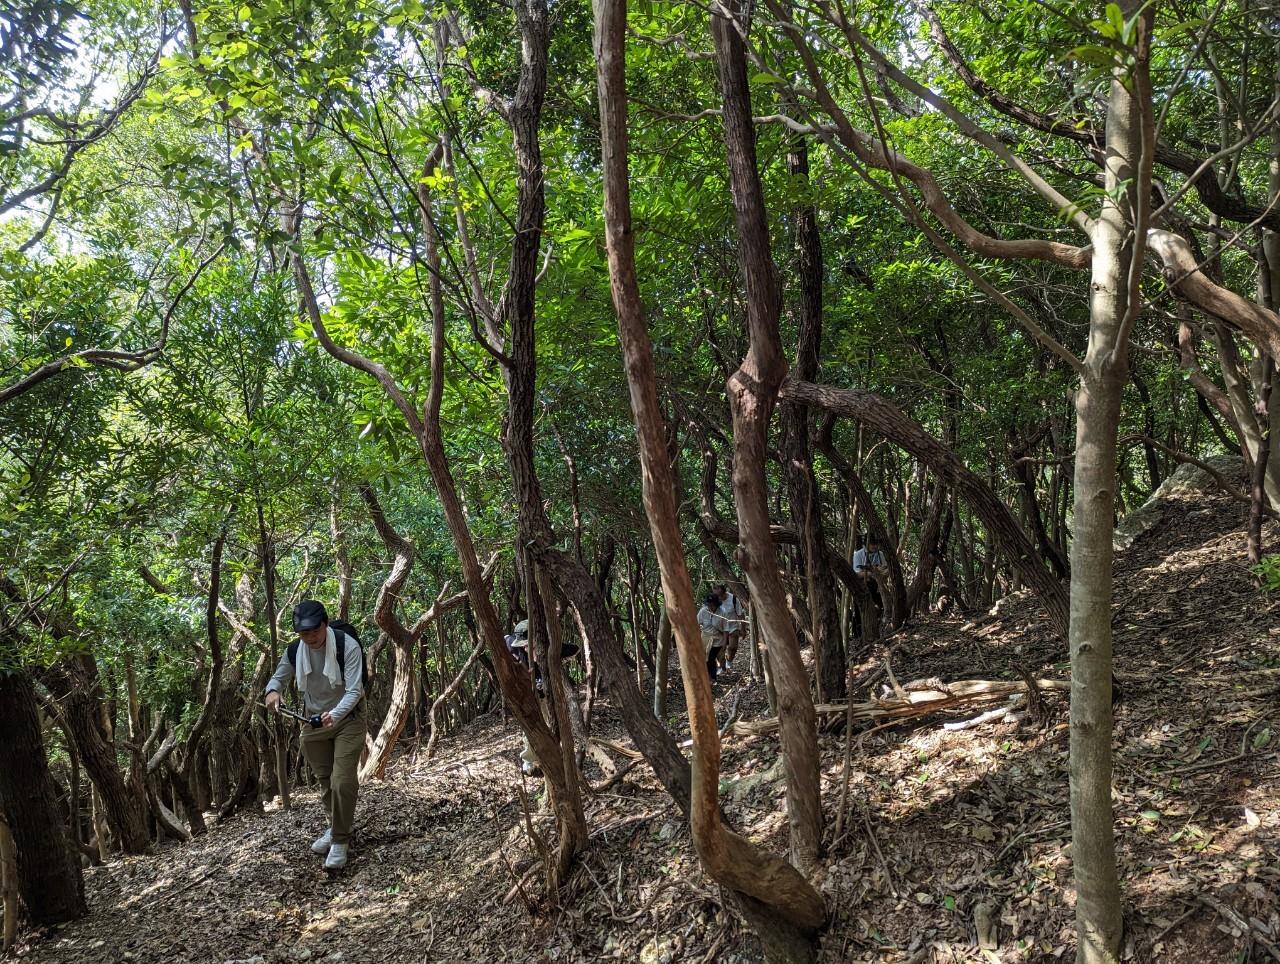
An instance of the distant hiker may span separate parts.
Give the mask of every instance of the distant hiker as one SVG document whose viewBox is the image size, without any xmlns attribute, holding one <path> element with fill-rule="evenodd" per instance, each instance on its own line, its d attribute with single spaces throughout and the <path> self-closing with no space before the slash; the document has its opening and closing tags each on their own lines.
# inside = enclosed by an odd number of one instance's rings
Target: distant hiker
<svg viewBox="0 0 1280 964">
<path fill-rule="evenodd" d="M 722 653 L 723 663 L 722 668 L 731 671 L 733 661 L 738 649 L 746 623 L 743 608 L 736 597 L 725 584 L 720 584 L 716 590 L 720 603 L 718 612 L 724 621 L 724 645 Z"/>
<path fill-rule="evenodd" d="M 528 632 L 528 620 L 522 620 L 513 627 L 513 631 L 504 638 L 509 652 L 514 660 L 527 669 L 530 667 Z"/>
<path fill-rule="evenodd" d="M 528 620 L 522 620 L 514 626 L 512 632 L 505 637 L 508 650 L 514 660 L 527 671 L 532 667 L 534 671 L 536 692 L 541 696 L 543 686 L 541 676 L 532 660 L 529 648 L 528 631 Z M 526 733 L 523 738 L 520 756 L 522 772 L 530 776 L 537 776 L 540 771 Z"/>
<path fill-rule="evenodd" d="M 878 539 L 875 535 L 868 533 L 864 539 L 864 545 L 855 551 L 852 563 L 854 570 L 862 576 L 867 569 L 877 570 L 884 569 L 886 565 L 885 558 Z"/>
<path fill-rule="evenodd" d="M 707 594 L 697 616 L 706 655 L 706 663 L 709 676 L 713 682 L 718 674 L 718 657 L 724 641 L 725 627 L 725 620 L 719 613 L 721 599 L 715 591 Z"/>
<path fill-rule="evenodd" d="M 868 532 L 863 539 L 863 545 L 855 551 L 852 561 L 852 567 L 855 573 L 863 579 L 863 583 L 877 611 L 882 613 L 884 609 L 879 580 L 887 571 L 884 553 L 876 536 Z M 861 636 L 862 631 L 862 614 L 856 605 L 853 610 L 853 627 L 855 635 Z"/>
<path fill-rule="evenodd" d="M 314 853 L 325 856 L 325 869 L 336 870 L 346 865 L 358 789 L 357 768 L 366 733 L 363 651 L 353 633 L 331 626 L 324 606 L 316 600 L 304 600 L 292 609 L 292 626 L 301 639 L 287 647 L 266 689 L 266 706 L 278 713 L 284 688 L 292 678 L 303 698 L 306 715 L 319 715 L 323 723 L 319 729 L 304 728 L 301 738 L 301 751 L 321 784 L 323 805 L 331 826 L 311 844 Z"/>
<path fill-rule="evenodd" d="M 877 578 L 887 571 L 884 553 L 876 536 L 869 533 L 865 537 L 863 546 L 856 550 L 853 557 L 852 565 L 855 572 L 866 580 L 866 585 L 878 609 L 883 610 L 883 604 Z"/>
</svg>

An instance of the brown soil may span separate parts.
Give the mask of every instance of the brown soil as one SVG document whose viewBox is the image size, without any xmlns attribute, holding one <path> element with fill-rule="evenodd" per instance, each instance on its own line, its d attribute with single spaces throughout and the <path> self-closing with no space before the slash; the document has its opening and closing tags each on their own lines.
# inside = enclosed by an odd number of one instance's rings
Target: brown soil
<svg viewBox="0 0 1280 964">
<path fill-rule="evenodd" d="M 716 886 L 701 873 L 680 818 L 643 765 L 587 803 L 592 837 L 558 909 L 546 907 L 524 823 L 514 729 L 492 717 L 447 740 L 429 765 L 406 749 L 385 781 L 362 789 L 355 857 L 345 873 L 330 879 L 306 846 L 323 823 L 315 793 L 299 793 L 293 811 L 235 818 L 198 841 L 85 871 L 91 915 L 50 935 L 28 935 L 19 956 L 32 962 L 173 961 L 685 961 L 752 962 L 761 959 L 754 938 L 723 910 Z M 1280 959 L 1279 793 L 1280 600 L 1257 591 L 1244 561 L 1243 508 L 1221 496 L 1169 499 L 1160 525 L 1119 558 L 1115 625 L 1118 675 L 1124 693 L 1116 710 L 1115 805 L 1118 856 L 1126 901 L 1126 960 L 1195 963 Z M 822 736 L 829 849 L 822 886 L 833 914 L 821 946 L 823 961 L 1048 961 L 1073 956 L 1065 699 L 1046 693 L 1042 715 L 955 731 L 942 728 L 974 711 L 854 735 L 846 814 L 839 816 L 845 737 L 833 731 Z M 1049 634 L 1033 600 L 1014 598 L 997 615 L 926 617 L 892 638 L 854 674 L 872 672 L 887 653 L 897 681 L 1017 678 L 1018 667 L 1042 676 L 1065 677 L 1064 646 Z M 775 736 L 727 741 L 721 785 L 731 819 L 764 846 L 785 850 L 785 824 Z M 735 704 L 742 720 L 768 715 L 762 687 L 739 673 L 720 685 L 722 719 Z M 998 950 L 978 948 L 974 918 L 985 913 L 995 923 Z M 623 740 L 605 700 L 598 708 L 597 732 Z M 538 826 L 540 781 L 528 781 Z M 682 707 L 677 675 L 671 692 L 673 717 Z M 590 763 L 587 775 L 599 786 L 604 776 Z"/>
</svg>

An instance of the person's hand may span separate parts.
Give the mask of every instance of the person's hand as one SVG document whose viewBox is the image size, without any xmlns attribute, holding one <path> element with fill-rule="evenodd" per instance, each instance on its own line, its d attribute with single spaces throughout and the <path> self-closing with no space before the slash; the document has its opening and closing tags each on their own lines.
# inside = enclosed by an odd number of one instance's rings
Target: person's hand
<svg viewBox="0 0 1280 964">
<path fill-rule="evenodd" d="M 321 720 L 324 728 L 331 728 L 336 726 L 337 721 L 335 721 L 330 712 L 328 711 L 321 714 Z"/>
<path fill-rule="evenodd" d="M 279 715 L 281 702 L 281 697 L 278 691 L 274 690 L 266 694 L 265 701 L 266 708 Z"/>
</svg>

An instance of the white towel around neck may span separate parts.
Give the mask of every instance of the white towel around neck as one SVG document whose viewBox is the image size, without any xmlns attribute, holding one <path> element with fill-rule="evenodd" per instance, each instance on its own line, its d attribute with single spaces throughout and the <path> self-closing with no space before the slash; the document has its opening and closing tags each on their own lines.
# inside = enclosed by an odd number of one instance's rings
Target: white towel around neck
<svg viewBox="0 0 1280 964">
<path fill-rule="evenodd" d="M 335 633 L 331 627 L 327 627 L 323 673 L 332 686 L 338 686 L 344 677 L 344 670 L 338 664 Z M 311 671 L 311 648 L 304 642 L 299 641 L 299 658 L 295 666 L 295 682 L 299 692 L 306 692 L 306 680 Z"/>
</svg>

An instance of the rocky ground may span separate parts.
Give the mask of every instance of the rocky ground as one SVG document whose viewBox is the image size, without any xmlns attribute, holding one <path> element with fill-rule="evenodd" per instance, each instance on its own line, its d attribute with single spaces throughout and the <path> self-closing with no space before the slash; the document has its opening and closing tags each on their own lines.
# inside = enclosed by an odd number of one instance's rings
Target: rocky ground
<svg viewBox="0 0 1280 964">
<path fill-rule="evenodd" d="M 685 826 L 642 764 L 587 800 L 591 840 L 557 909 L 545 906 L 526 833 L 514 729 L 492 717 L 445 741 L 431 763 L 406 748 L 386 780 L 363 789 L 355 858 L 343 874 L 329 878 L 306 845 L 324 824 L 315 793 L 300 793 L 292 811 L 236 818 L 196 842 L 86 870 L 91 915 L 55 933 L 27 935 L 18 957 L 31 962 L 539 961 L 758 961 L 756 942 L 723 908 L 716 886 L 699 871 Z M 1115 817 L 1126 908 L 1125 960 L 1171 962 L 1280 961 L 1280 762 L 1280 621 L 1280 599 L 1257 590 L 1244 559 L 1243 505 L 1186 486 L 1162 497 L 1117 563 L 1116 663 L 1123 694 L 1116 711 Z M 822 885 L 833 917 L 821 943 L 823 961 L 1045 961 L 1071 958 L 1073 943 L 1065 697 L 1046 693 L 1039 711 L 954 729 L 978 714 L 973 708 L 853 735 L 845 795 L 845 734 L 822 734 L 828 853 Z M 1049 633 L 1033 599 L 1014 597 L 992 614 L 930 616 L 893 637 L 854 674 L 869 678 L 887 657 L 896 680 L 1017 679 L 1020 668 L 1047 678 L 1066 678 L 1065 647 Z M 785 826 L 776 735 L 727 739 L 721 787 L 730 818 L 763 845 L 785 850 Z M 747 721 L 768 715 L 761 685 L 738 673 L 719 686 L 721 713 Z M 605 704 L 597 730 L 623 740 Z M 539 780 L 525 783 L 537 819 Z"/>
</svg>

